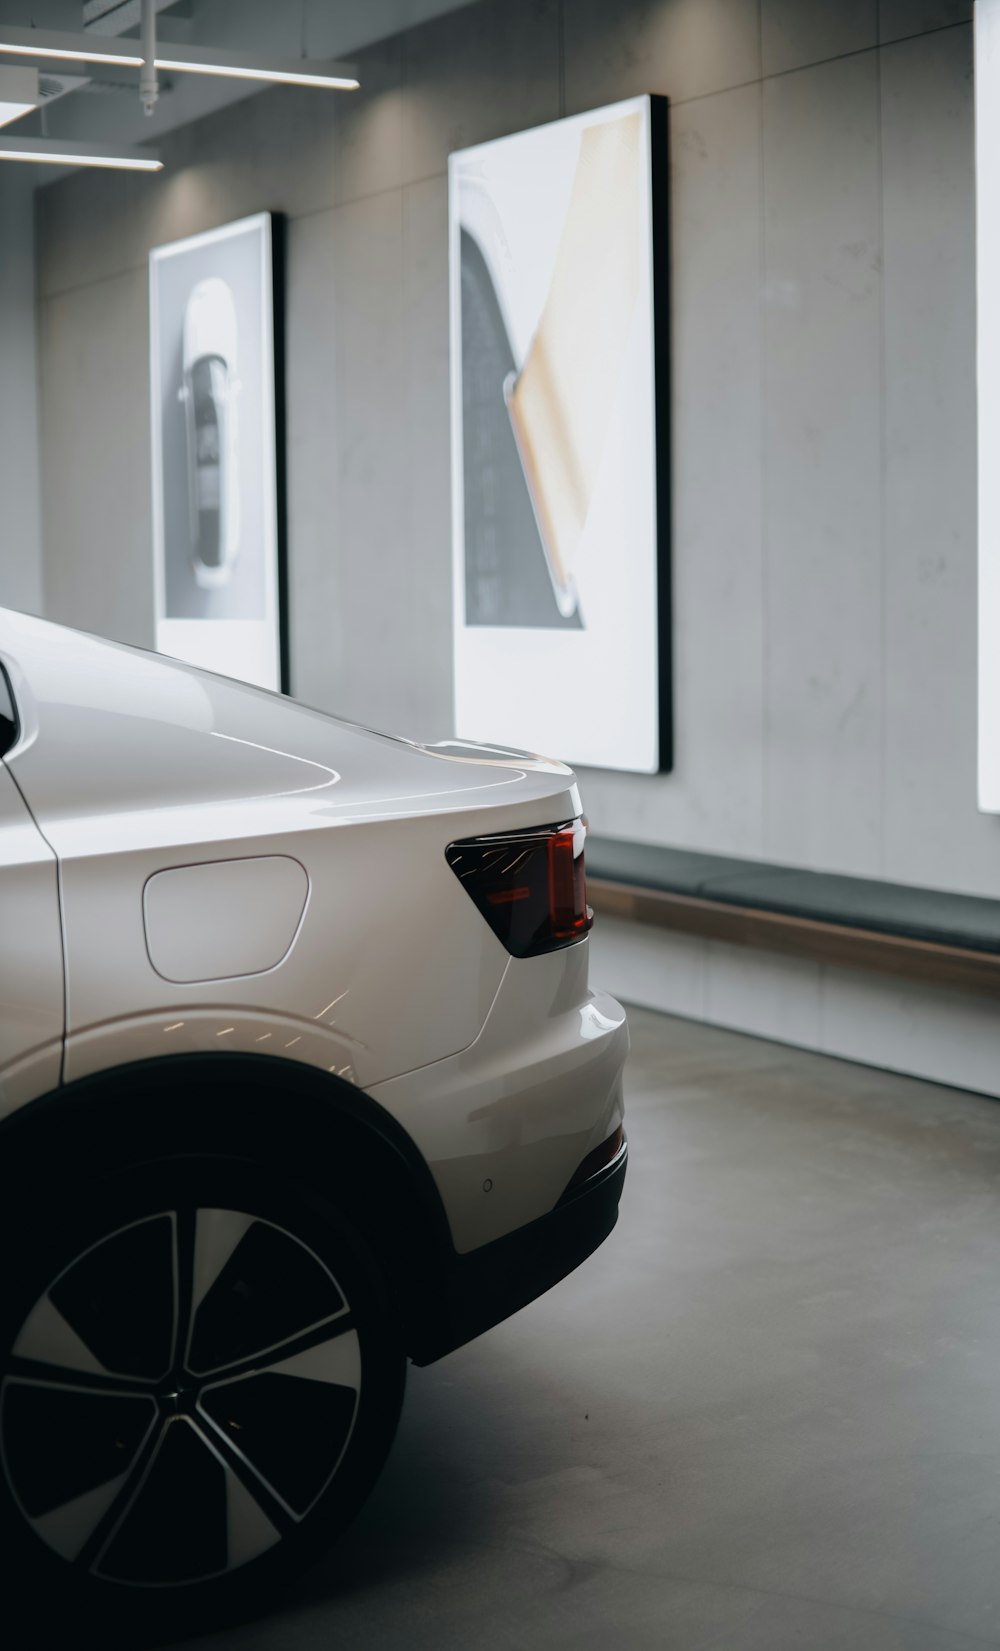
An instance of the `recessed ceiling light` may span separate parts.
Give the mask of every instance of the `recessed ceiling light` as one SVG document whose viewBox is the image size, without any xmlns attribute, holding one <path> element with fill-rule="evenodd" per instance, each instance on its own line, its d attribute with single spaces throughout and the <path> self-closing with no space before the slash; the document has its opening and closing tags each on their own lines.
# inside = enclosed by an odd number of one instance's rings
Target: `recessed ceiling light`
<svg viewBox="0 0 1000 1651">
<path fill-rule="evenodd" d="M 0 160 L 11 160 L 56 165 L 83 166 L 152 172 L 162 169 L 163 163 L 155 152 L 142 148 L 102 143 L 97 144 L 66 140 L 6 137 L 0 135 Z"/>
</svg>

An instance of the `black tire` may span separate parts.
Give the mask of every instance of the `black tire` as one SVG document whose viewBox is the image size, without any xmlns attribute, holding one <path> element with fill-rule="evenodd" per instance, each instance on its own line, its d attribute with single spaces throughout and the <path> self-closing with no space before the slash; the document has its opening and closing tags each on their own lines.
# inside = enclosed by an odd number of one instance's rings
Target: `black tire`
<svg viewBox="0 0 1000 1651">
<path fill-rule="evenodd" d="M 206 1626 L 253 1611 L 322 1552 L 356 1514 L 380 1472 L 395 1433 L 406 1371 L 385 1286 L 361 1236 L 311 1191 L 262 1166 L 236 1159 L 180 1157 L 130 1166 L 4 1224 L 6 1286 L 0 1316 L 0 1545 L 7 1579 L 19 1578 L 33 1597 L 142 1631 L 142 1624 Z"/>
</svg>

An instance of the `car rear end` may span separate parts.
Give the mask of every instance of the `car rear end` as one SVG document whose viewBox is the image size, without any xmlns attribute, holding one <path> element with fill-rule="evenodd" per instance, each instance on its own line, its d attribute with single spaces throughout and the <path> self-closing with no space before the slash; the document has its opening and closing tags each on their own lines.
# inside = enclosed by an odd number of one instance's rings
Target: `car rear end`
<svg viewBox="0 0 1000 1651">
<path fill-rule="evenodd" d="M 456 1256 L 413 1356 L 425 1363 L 484 1330 L 540 1294 L 585 1259 L 613 1229 L 627 1168 L 621 1077 L 629 1043 L 625 1013 L 613 998 L 589 985 L 589 933 L 593 917 L 586 900 L 585 827 L 574 783 L 566 794 L 552 800 L 572 807 L 568 817 L 541 819 L 536 826 L 506 826 L 499 808 L 491 828 L 455 836 L 445 845 L 444 858 L 481 922 L 507 954 L 503 975 L 479 1035 L 462 1052 L 374 1087 L 371 1095 L 406 1127 L 432 1170 L 449 1222 Z"/>
<path fill-rule="evenodd" d="M 237 1614 L 296 1574 L 356 1513 L 380 1471 L 398 1419 L 407 1357 L 424 1364 L 475 1336 L 555 1283 L 599 1244 L 615 1223 L 625 1168 L 621 1081 L 628 1036 L 621 1006 L 589 986 L 584 822 L 574 776 L 563 765 L 513 752 L 395 741 L 196 669 L 0 611 L 0 665 L 12 695 L 1 769 L 24 802 L 14 830 L 37 833 L 31 946 L 45 949 L 56 1034 L 0 1087 L 0 1236 L 14 1261 L 0 1303 L 0 1539 L 25 1601 L 59 1600 L 78 1622 L 120 1613 L 129 1644 L 187 1621 Z"/>
<path fill-rule="evenodd" d="M 179 1071 L 176 1058 L 229 1066 L 275 1102 L 273 1149 L 301 1150 L 309 1168 L 325 1173 L 308 1129 L 289 1121 L 288 1098 L 300 1075 L 322 1087 L 331 1119 L 348 1113 L 378 1132 L 387 1114 L 430 1175 L 447 1234 L 438 1326 L 422 1323 L 424 1358 L 512 1311 L 512 1292 L 494 1281 L 516 1276 L 515 1306 L 543 1290 L 599 1243 L 613 1224 L 625 1166 L 621 1083 L 629 1036 L 621 1006 L 590 985 L 583 807 L 572 770 L 547 758 L 454 742 L 428 746 L 384 736 L 193 667 L 9 614 L 0 638 L 33 737 L 22 740 L 7 761 L 58 864 L 66 979 L 64 1084 L 104 1084 L 118 1070 Z M 269 911 L 278 937 L 269 949 L 215 944 L 242 931 L 249 911 L 256 940 Z M 372 1225 L 395 1229 L 393 1213 L 374 1182 L 363 1200 Z M 166 906 L 150 897 L 160 887 L 175 891 Z M 278 910 L 286 882 L 295 896 Z"/>
</svg>

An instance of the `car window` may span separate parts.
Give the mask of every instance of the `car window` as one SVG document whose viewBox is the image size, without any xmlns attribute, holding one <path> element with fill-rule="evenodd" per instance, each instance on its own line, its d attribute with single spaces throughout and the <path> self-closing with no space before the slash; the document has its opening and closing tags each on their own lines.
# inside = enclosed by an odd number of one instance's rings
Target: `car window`
<svg viewBox="0 0 1000 1651">
<path fill-rule="evenodd" d="M 17 739 L 18 727 L 16 709 L 8 680 L 2 666 L 0 666 L 0 758 L 9 751 Z"/>
</svg>

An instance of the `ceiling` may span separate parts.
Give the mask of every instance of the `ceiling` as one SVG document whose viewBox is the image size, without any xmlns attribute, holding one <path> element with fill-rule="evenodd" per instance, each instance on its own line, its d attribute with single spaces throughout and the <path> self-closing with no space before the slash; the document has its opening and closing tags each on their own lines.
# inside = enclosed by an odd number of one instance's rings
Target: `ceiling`
<svg viewBox="0 0 1000 1651">
<path fill-rule="evenodd" d="M 159 41 L 271 54 L 277 59 L 308 57 L 327 59 L 346 58 L 369 44 L 467 4 L 471 0 L 157 0 Z M 39 63 L 44 101 L 41 109 L 4 128 L 7 135 L 143 143 L 262 90 L 251 83 L 202 75 L 160 73 L 160 98 L 151 116 L 145 116 L 139 103 L 137 69 L 55 63 L 51 69 Z M 85 28 L 104 36 L 138 36 L 139 0 L 0 0 L 0 23 L 77 33 Z M 25 167 L 39 186 L 58 174 L 53 167 Z M 338 92 L 302 91 L 303 96 L 340 96 Z M 28 61 L 0 56 L 0 64 Z"/>
</svg>

